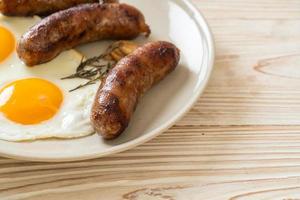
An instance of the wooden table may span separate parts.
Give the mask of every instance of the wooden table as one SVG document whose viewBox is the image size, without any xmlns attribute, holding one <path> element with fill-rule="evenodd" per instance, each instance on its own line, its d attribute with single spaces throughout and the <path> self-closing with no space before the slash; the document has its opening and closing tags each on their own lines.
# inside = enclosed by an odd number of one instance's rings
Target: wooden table
<svg viewBox="0 0 300 200">
<path fill-rule="evenodd" d="M 300 0 L 193 0 L 207 18 L 215 36 L 217 54 L 214 72 L 203 96 L 188 114 L 171 129 L 155 139 L 134 149 L 108 157 L 89 161 L 70 163 L 48 164 L 18 161 L 0 157 L 0 200 L 150 200 L 189 200 L 216 199 L 247 200 L 268 199 L 293 200 L 300 199 L 300 4 Z"/>
</svg>

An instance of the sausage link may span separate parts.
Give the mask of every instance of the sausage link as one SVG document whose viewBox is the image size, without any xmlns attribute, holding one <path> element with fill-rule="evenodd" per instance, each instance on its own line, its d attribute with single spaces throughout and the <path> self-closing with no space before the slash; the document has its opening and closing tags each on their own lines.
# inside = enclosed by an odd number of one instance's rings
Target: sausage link
<svg viewBox="0 0 300 200">
<path fill-rule="evenodd" d="M 5 15 L 14 16 L 25 16 L 40 15 L 44 16 L 57 12 L 57 11 L 66 9 L 80 4 L 87 3 L 95 3 L 100 1 L 98 0 L 0 0 L 0 12 Z M 104 0 L 101 2 L 106 3 L 115 3 L 119 1 L 117 0 Z"/>
<path fill-rule="evenodd" d="M 91 121 L 95 130 L 106 139 L 113 139 L 119 136 L 127 127 L 139 100 L 141 96 L 155 84 L 160 81 L 177 67 L 180 57 L 180 53 L 176 46 L 170 43 L 161 41 L 149 43 L 137 49 L 133 53 L 119 61 L 117 65 L 111 70 L 101 85 L 96 95 L 92 109 L 91 116 Z"/>
<path fill-rule="evenodd" d="M 143 14 L 135 8 L 126 4 L 103 4 L 96 3 L 92 4 L 83 4 L 51 15 L 44 19 L 39 23 L 31 28 L 28 32 L 23 35 L 20 40 L 17 47 L 17 52 L 20 58 L 29 66 L 40 64 L 51 60 L 61 53 L 62 51 L 70 49 L 82 44 L 99 40 L 108 39 L 132 39 L 141 34 L 145 34 L 147 37 L 150 33 L 150 28 L 145 22 Z"/>
</svg>

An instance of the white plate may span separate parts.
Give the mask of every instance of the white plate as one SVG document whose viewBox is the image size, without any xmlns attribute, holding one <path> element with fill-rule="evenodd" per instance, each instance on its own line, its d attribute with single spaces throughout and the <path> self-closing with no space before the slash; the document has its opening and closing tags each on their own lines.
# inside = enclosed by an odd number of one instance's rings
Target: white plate
<svg viewBox="0 0 300 200">
<path fill-rule="evenodd" d="M 189 1 L 185 0 L 126 0 L 125 2 L 135 6 L 143 12 L 152 30 L 152 34 L 149 40 L 166 40 L 171 41 L 177 45 L 181 50 L 181 60 L 180 64 L 176 70 L 164 80 L 148 92 L 141 101 L 127 130 L 116 140 L 108 142 L 104 141 L 96 134 L 84 138 L 69 140 L 43 140 L 31 142 L 19 143 L 0 141 L 0 155 L 24 160 L 45 161 L 71 161 L 95 158 L 108 155 L 129 149 L 141 144 L 153 138 L 166 130 L 185 114 L 197 100 L 199 96 L 202 92 L 207 82 L 213 65 L 214 55 L 213 39 L 208 27 L 203 17 L 195 7 Z M 106 47 L 107 42 L 100 42 L 79 47 L 79 50 L 90 56 L 99 54 L 102 48 Z M 143 41 L 143 38 L 139 38 L 138 41 Z"/>
</svg>

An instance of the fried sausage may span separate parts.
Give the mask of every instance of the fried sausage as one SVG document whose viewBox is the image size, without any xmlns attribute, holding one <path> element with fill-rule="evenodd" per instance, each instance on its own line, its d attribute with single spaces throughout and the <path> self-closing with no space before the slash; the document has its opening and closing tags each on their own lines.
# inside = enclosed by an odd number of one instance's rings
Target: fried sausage
<svg viewBox="0 0 300 200">
<path fill-rule="evenodd" d="M 108 73 L 107 77 L 103 80 L 95 98 L 91 113 L 91 121 L 94 128 L 104 139 L 113 139 L 119 136 L 127 127 L 139 100 L 141 96 L 155 84 L 160 81 L 177 67 L 180 57 L 180 52 L 173 44 L 166 42 L 151 42 L 137 49 L 131 54 L 120 60 L 116 66 Z"/>
<path fill-rule="evenodd" d="M 40 15 L 44 16 L 57 12 L 57 11 L 66 9 L 80 4 L 87 3 L 95 3 L 100 1 L 98 0 L 0 0 L 0 12 L 5 15 L 14 16 L 25 16 Z M 119 1 L 117 0 L 103 0 L 100 2 L 105 3 L 115 3 Z"/>
<path fill-rule="evenodd" d="M 29 66 L 40 64 L 51 60 L 61 53 L 62 51 L 70 49 L 82 44 L 99 40 L 108 39 L 132 39 L 142 34 L 148 36 L 150 33 L 150 28 L 145 22 L 143 14 L 135 8 L 126 4 L 83 4 L 51 15 L 41 21 L 41 22 L 34 26 L 26 33 L 22 36 L 18 44 L 17 49 L 18 56 Z"/>
</svg>

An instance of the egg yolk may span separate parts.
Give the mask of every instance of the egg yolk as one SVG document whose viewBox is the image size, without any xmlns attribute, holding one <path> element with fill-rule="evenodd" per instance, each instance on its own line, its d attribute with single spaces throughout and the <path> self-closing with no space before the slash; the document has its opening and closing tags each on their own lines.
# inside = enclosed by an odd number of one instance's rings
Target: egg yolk
<svg viewBox="0 0 300 200">
<path fill-rule="evenodd" d="M 15 39 L 12 33 L 7 29 L 1 26 L 0 27 L 0 62 L 2 62 L 4 60 L 14 51 L 15 47 Z"/>
<path fill-rule="evenodd" d="M 29 78 L 15 81 L 7 85 L 0 90 L 0 111 L 10 120 L 17 123 L 25 125 L 37 124 L 47 120 L 51 118 L 56 114 L 60 107 L 63 99 L 63 96 L 61 91 L 57 86 L 50 82 L 42 79 L 36 78 Z"/>
</svg>

